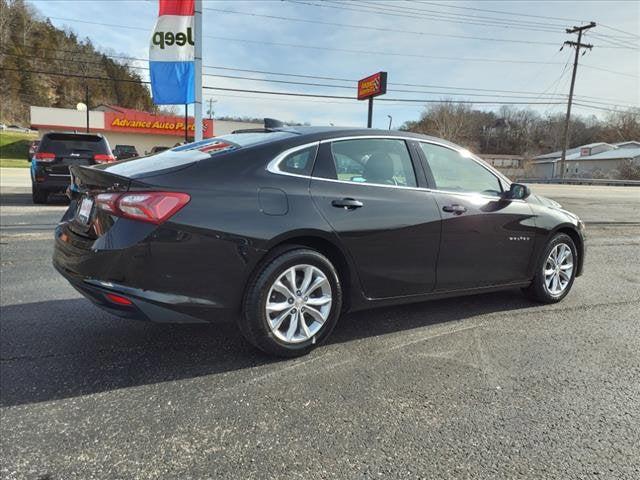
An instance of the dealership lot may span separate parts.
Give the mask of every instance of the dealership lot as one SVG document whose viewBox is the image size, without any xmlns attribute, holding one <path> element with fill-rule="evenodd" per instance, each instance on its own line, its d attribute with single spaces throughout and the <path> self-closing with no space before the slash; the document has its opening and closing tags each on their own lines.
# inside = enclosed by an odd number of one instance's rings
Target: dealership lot
<svg viewBox="0 0 640 480">
<path fill-rule="evenodd" d="M 0 471 L 2 478 L 86 479 L 91 478 L 483 478 L 638 478 L 640 474 L 640 217 L 640 192 L 635 188 L 535 185 L 534 191 L 555 199 L 588 222 L 588 256 L 585 273 L 564 302 L 551 306 L 535 305 L 514 291 L 346 315 L 327 344 L 301 359 L 278 361 L 249 348 L 232 325 L 157 325 L 119 319 L 94 308 L 58 276 L 51 265 L 52 229 L 65 208 L 64 202 L 33 207 L 28 190 L 28 171 L 2 170 L 0 242 L 2 290 L 0 373 L 2 445 Z"/>
</svg>

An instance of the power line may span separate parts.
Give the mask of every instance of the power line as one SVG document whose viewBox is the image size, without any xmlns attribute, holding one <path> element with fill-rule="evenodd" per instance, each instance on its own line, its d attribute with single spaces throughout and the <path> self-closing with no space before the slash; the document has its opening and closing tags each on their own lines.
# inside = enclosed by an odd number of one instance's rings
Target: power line
<svg viewBox="0 0 640 480">
<path fill-rule="evenodd" d="M 441 85 L 433 85 L 406 83 L 395 82 L 388 85 L 395 86 L 403 86 L 452 90 L 458 90 L 463 92 L 412 90 L 393 88 L 389 92 L 406 93 L 417 93 L 441 95 L 473 97 L 529 99 L 537 100 L 545 96 L 549 99 L 564 99 L 568 96 L 561 94 L 550 95 L 545 92 L 553 86 L 542 92 L 489 89 L 469 87 L 461 87 Z M 339 85 L 260 78 L 248 77 L 236 75 L 226 75 L 204 73 L 203 77 L 226 78 L 251 81 L 309 86 L 316 86 L 328 88 L 354 89 L 356 85 Z M 4 53 L 5 55 L 17 57 L 32 58 L 45 61 L 52 61 L 69 62 L 69 59 L 44 58 L 34 55 Z M 592 97 L 583 95 L 578 97 L 596 104 L 611 105 L 611 101 L 619 101 L 610 98 L 608 102 L 601 102 L 607 98 L 599 97 Z M 101 62 L 75 59 L 75 63 L 84 64 L 105 65 Z M 274 75 L 298 75 L 288 73 L 260 71 L 262 73 Z M 120 65 L 129 68 L 148 70 L 148 67 L 131 65 Z M 334 77 L 323 77 L 348 82 L 356 84 L 357 80 L 347 79 L 338 79 Z M 245 69 L 236 69 L 228 67 L 205 66 L 230 70 L 253 71 Z M 494 92 L 491 94 L 468 93 L 473 92 Z M 319 78 L 309 75 L 305 75 L 306 78 Z M 503 95 L 511 93 L 521 95 Z"/>
<path fill-rule="evenodd" d="M 640 76 L 629 73 L 616 71 L 600 67 L 592 66 L 593 65 L 582 64 L 581 67 L 595 70 L 609 73 L 632 78 L 640 78 Z"/>
<path fill-rule="evenodd" d="M 259 93 L 285 96 L 319 98 L 342 99 L 354 100 L 352 96 L 346 96 L 292 92 L 268 91 L 262 90 L 242 89 L 221 87 L 203 86 L 203 89 L 238 92 Z M 39 74 L 61 76 L 71 78 L 77 78 L 89 80 L 101 80 L 111 82 L 116 81 L 129 83 L 148 84 L 151 82 L 142 80 L 121 79 L 84 75 L 36 70 L 20 69 L 16 68 L 0 67 L 0 70 L 14 71 L 18 71 Z M 548 105 L 559 104 L 562 102 L 524 102 L 502 101 L 497 102 L 481 101 L 459 101 L 455 103 L 484 104 L 500 105 L 505 104 L 535 105 L 533 104 Z M 425 99 L 385 98 L 383 99 L 378 99 L 379 101 L 400 102 L 408 102 L 412 103 L 416 102 L 427 103 L 441 103 L 443 100 Z"/>
<path fill-rule="evenodd" d="M 434 60 L 461 62 L 497 63 L 516 64 L 532 64 L 563 65 L 559 62 L 547 62 L 536 60 L 506 59 L 475 57 L 464 57 L 442 56 L 418 54 L 402 52 L 393 52 L 376 50 L 372 51 L 357 49 L 350 49 L 313 45 L 297 44 L 281 42 L 275 42 L 264 40 L 253 40 L 245 38 L 238 38 L 209 35 L 203 35 L 203 37 L 211 39 L 244 43 L 301 49 L 306 49 L 318 51 L 330 51 L 362 55 L 386 56 L 395 57 L 420 58 Z M 55 17 L 48 17 L 52 19 L 116 28 L 120 28 L 147 31 L 146 28 L 120 24 L 113 24 L 83 20 L 79 19 Z M 613 71 L 585 65 L 584 67 L 598 69 L 614 74 L 626 76 L 635 77 L 634 75 L 626 73 Z"/>
<path fill-rule="evenodd" d="M 204 90 L 225 91 L 265 95 L 285 96 L 305 99 L 316 98 L 321 98 L 323 102 L 313 102 L 316 103 L 327 103 L 326 99 L 335 100 L 347 100 L 351 102 L 358 101 L 352 97 L 332 95 L 312 94 L 307 94 L 291 92 L 282 92 L 242 89 L 237 89 L 218 87 L 203 86 Z M 128 83 L 149 84 L 150 82 L 141 80 L 115 79 L 91 76 L 85 76 L 78 74 L 73 74 L 43 71 L 16 69 L 4 67 L 0 67 L 0 70 L 21 71 L 26 71 L 30 73 L 53 75 L 76 78 L 107 81 L 119 81 Z M 442 103 L 444 100 L 422 99 L 408 99 L 386 98 L 379 98 L 378 101 L 383 101 L 386 106 L 402 106 L 409 107 L 414 104 Z M 500 102 L 478 101 L 456 101 L 453 103 L 491 105 L 562 105 L 564 102 L 508 102 L 504 101 Z M 619 110 L 581 103 L 576 103 L 579 107 L 615 112 Z M 272 100 L 285 100 L 283 99 L 269 99 Z M 223 94 L 217 94 L 219 97 Z"/>
<path fill-rule="evenodd" d="M 525 29 L 533 31 L 550 32 L 560 33 L 558 29 L 554 29 L 547 26 L 545 28 L 534 26 L 535 27 L 520 26 L 514 23 L 510 23 L 488 20 L 490 21 L 478 19 L 474 21 L 472 17 L 466 20 L 463 16 L 455 17 L 445 15 L 416 13 L 423 10 L 408 8 L 399 10 L 394 7 L 386 8 L 367 4 L 362 7 L 361 3 L 354 0 L 349 4 L 355 4 L 357 8 L 346 6 L 342 3 L 338 2 L 331 2 L 336 4 L 328 4 L 325 0 L 322 4 L 299 0 L 283 0 L 293 4 L 306 5 L 317 7 L 359 12 L 370 13 L 387 16 L 409 18 L 414 19 L 418 17 L 424 20 L 429 21 L 445 22 L 488 27 L 496 27 Z M 409 11 L 414 13 L 405 13 Z"/>
<path fill-rule="evenodd" d="M 402 6 L 397 6 L 398 2 L 394 2 L 394 5 L 368 0 L 354 0 L 358 3 L 364 3 L 376 8 L 382 8 L 381 5 L 387 9 L 392 8 L 396 10 L 419 12 L 440 15 L 445 15 L 451 18 L 467 18 L 477 20 L 485 20 L 520 26 L 551 27 L 565 28 L 565 23 L 552 24 L 548 22 L 541 22 L 517 20 L 511 20 L 493 16 L 471 15 L 467 13 L 461 14 L 443 11 L 443 10 L 422 9 L 416 7 L 416 2 L 405 0 L 412 7 Z M 334 0 L 327 0 L 333 3 L 338 3 Z M 470 9 L 463 8 L 466 12 Z"/>
<path fill-rule="evenodd" d="M 583 104 L 581 103 L 574 102 L 573 106 L 580 106 L 580 107 L 593 109 L 605 111 L 614 112 L 620 112 L 620 110 L 618 109 L 613 109 L 599 106 Z"/>
<path fill-rule="evenodd" d="M 448 8 L 457 9 L 486 12 L 514 16 L 534 18 L 552 20 L 556 20 L 566 22 L 581 22 L 584 20 L 581 20 L 570 18 L 557 17 L 517 13 L 505 11 L 495 10 L 476 8 L 465 6 L 463 7 L 454 5 L 438 3 L 436 2 L 421 0 L 415 0 L 420 3 Z"/>
<path fill-rule="evenodd" d="M 284 21 L 291 21 L 346 28 L 352 28 L 383 32 L 388 32 L 404 34 L 411 34 L 425 36 L 433 36 L 460 39 L 512 43 L 542 45 L 555 45 L 554 43 L 525 40 L 485 37 L 428 32 L 405 30 L 377 27 L 365 25 L 345 24 L 341 23 L 282 16 L 254 13 L 256 12 L 244 12 L 220 9 L 208 7 L 208 8 L 203 7 L 204 10 L 227 14 L 233 14 L 279 20 Z"/>
<path fill-rule="evenodd" d="M 613 27 L 600 23 L 599 25 L 604 28 L 619 32 L 628 35 L 628 36 L 640 39 L 640 35 L 629 32 Z"/>
<path fill-rule="evenodd" d="M 570 18 L 559 17 L 539 15 L 527 14 L 510 12 L 506 11 L 476 8 L 465 6 L 463 7 L 455 5 L 446 4 L 424 0 L 414 0 L 420 3 L 454 9 L 459 9 L 467 11 L 476 11 L 500 14 L 500 15 L 521 17 L 554 20 L 566 22 L 573 22 L 584 23 L 585 20 L 574 19 Z M 640 38 L 640 36 L 611 26 L 600 24 L 600 26 L 634 37 Z M 623 38 L 618 36 L 617 38 Z"/>
</svg>

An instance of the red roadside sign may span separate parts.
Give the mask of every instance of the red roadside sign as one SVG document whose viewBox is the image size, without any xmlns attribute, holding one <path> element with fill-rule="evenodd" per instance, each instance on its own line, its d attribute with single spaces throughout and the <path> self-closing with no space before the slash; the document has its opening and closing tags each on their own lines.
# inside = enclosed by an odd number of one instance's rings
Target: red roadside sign
<svg viewBox="0 0 640 480">
<path fill-rule="evenodd" d="M 387 72 L 378 72 L 358 81 L 358 89 L 357 100 L 363 100 L 387 93 L 386 92 L 387 82 Z"/>
</svg>

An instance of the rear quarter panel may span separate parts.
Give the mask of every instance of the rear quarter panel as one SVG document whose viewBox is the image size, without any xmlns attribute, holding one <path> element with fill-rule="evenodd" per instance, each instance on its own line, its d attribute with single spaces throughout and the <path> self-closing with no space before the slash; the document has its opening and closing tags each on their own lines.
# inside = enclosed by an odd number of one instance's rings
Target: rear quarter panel
<svg viewBox="0 0 640 480">
<path fill-rule="evenodd" d="M 258 263 L 273 246 L 297 235 L 314 235 L 328 238 L 333 235 L 331 229 L 318 214 L 309 195 L 309 178 L 279 175 L 267 172 L 266 167 L 269 161 L 281 151 L 283 147 L 276 146 L 269 148 L 248 148 L 243 151 L 217 156 L 171 174 L 144 179 L 156 187 L 188 192 L 192 201 L 159 230 L 150 246 L 150 253 L 155 260 L 149 264 L 153 267 L 158 266 L 157 275 L 166 279 L 169 274 L 173 285 L 187 285 L 192 295 L 217 301 L 223 298 L 228 299 L 229 307 L 239 309 L 246 282 Z M 275 199 L 274 208 L 265 207 L 272 195 Z M 284 201 L 286 208 L 280 208 Z"/>
</svg>

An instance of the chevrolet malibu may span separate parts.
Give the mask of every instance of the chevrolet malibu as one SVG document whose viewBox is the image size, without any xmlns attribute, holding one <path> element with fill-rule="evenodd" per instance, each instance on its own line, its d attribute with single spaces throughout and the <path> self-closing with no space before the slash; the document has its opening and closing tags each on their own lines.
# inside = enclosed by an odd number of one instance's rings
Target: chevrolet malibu
<svg viewBox="0 0 640 480">
<path fill-rule="evenodd" d="M 526 186 L 512 182 L 471 153 L 444 140 L 405 132 L 305 127 L 282 127 L 238 132 L 175 148 L 153 156 L 94 166 L 72 166 L 72 202 L 55 232 L 54 266 L 77 290 L 100 307 L 120 316 L 163 322 L 211 322 L 233 318 L 248 341 L 269 354 L 284 356 L 303 355 L 327 339 L 343 312 L 521 287 L 534 300 L 549 304 L 563 300 L 582 271 L 585 255 L 583 222 L 555 202 L 530 193 Z"/>
</svg>

